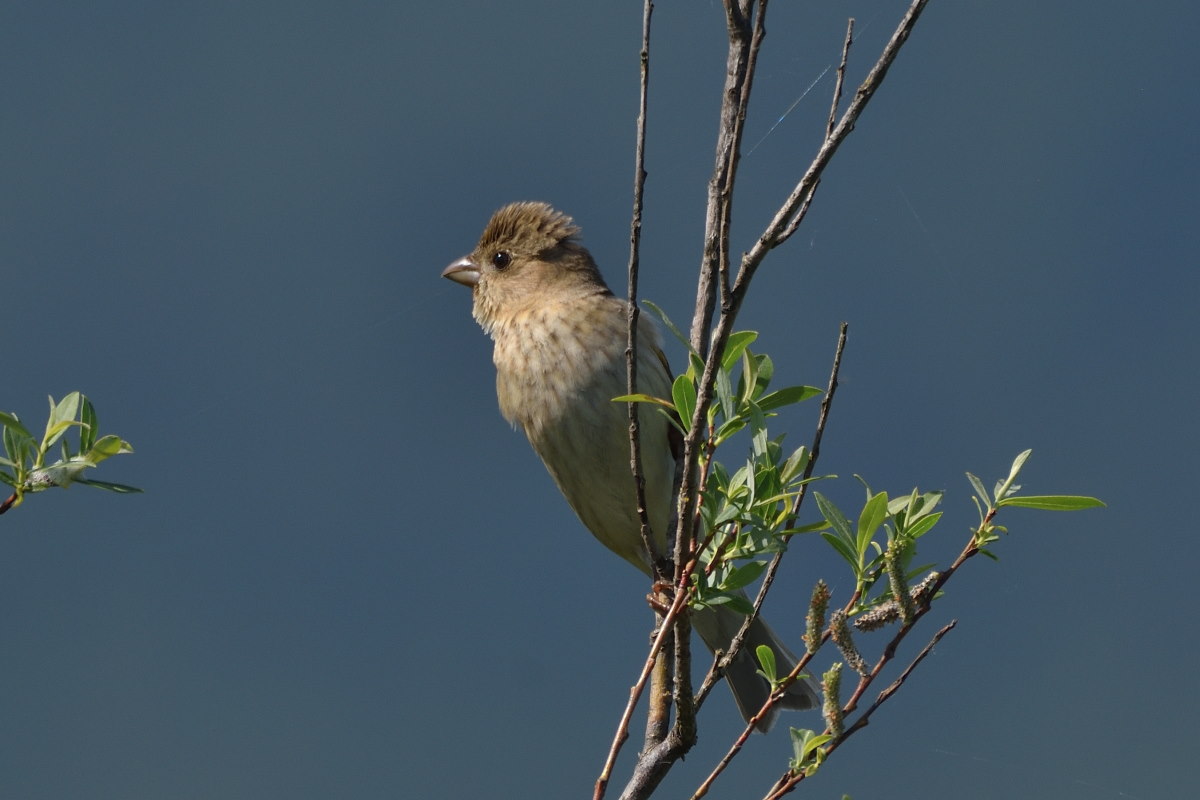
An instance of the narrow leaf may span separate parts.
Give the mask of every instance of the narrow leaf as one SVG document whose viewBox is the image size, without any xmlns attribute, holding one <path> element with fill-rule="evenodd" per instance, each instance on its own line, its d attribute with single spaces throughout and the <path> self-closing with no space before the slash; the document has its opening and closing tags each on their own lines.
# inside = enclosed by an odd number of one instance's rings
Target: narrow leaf
<svg viewBox="0 0 1200 800">
<path fill-rule="evenodd" d="M 87 479 L 79 478 L 74 482 L 81 484 L 92 486 L 118 493 L 144 493 L 143 489 L 127 485 L 92 479 Z"/>
<path fill-rule="evenodd" d="M 613 402 L 626 402 L 649 403 L 660 405 L 668 409 L 674 410 L 674 406 L 671 402 L 645 394 L 637 393 L 638 394 L 623 395 L 613 398 Z"/>
<path fill-rule="evenodd" d="M 752 331 L 739 331 L 731 334 L 728 338 L 722 357 L 721 365 L 722 369 L 728 371 L 732 370 L 734 363 L 740 358 L 747 347 L 757 339 L 759 333 Z"/>
<path fill-rule="evenodd" d="M 821 531 L 822 538 L 834 548 L 848 563 L 857 573 L 859 568 L 857 555 L 852 546 L 848 541 L 834 533 L 827 531 Z"/>
<path fill-rule="evenodd" d="M 985 507 L 991 507 L 991 500 L 986 489 L 980 479 L 970 472 L 966 473 L 968 479 L 972 485 L 978 497 L 982 502 Z"/>
<path fill-rule="evenodd" d="M 663 309 L 654 303 L 648 300 L 642 300 L 642 303 L 655 314 L 666 328 L 690 351 L 691 349 L 690 341 L 682 334 L 680 330 L 669 318 Z"/>
<path fill-rule="evenodd" d="M 93 448 L 96 439 L 97 421 L 93 405 L 86 396 L 81 395 L 80 420 L 83 426 L 80 431 L 80 452 L 87 452 Z"/>
<path fill-rule="evenodd" d="M 788 405 L 794 404 L 822 394 L 823 390 L 810 386 L 791 386 L 769 393 L 758 400 L 759 407 L 764 411 L 770 411 Z"/>
<path fill-rule="evenodd" d="M 721 590 L 732 591 L 740 589 L 750 584 L 760 576 L 767 566 L 766 562 L 755 561 L 738 566 L 730 572 L 720 584 Z"/>
<path fill-rule="evenodd" d="M 839 509 L 821 493 L 813 491 L 813 495 L 820 511 L 832 528 L 839 534 L 844 537 L 847 543 L 854 541 L 854 535 L 849 522 Z"/>
<path fill-rule="evenodd" d="M 858 520 L 856 543 L 858 552 L 861 556 L 865 555 L 868 543 L 872 540 L 876 531 L 887 515 L 888 498 L 884 491 L 876 494 L 865 504 Z"/>
<path fill-rule="evenodd" d="M 1096 498 L 1084 496 L 1061 496 L 1016 496 L 1003 499 L 996 505 L 1001 506 L 1031 508 L 1056 511 L 1071 511 L 1099 507 L 1106 507 L 1105 503 Z"/>
<path fill-rule="evenodd" d="M 683 375 L 676 378 L 672 387 L 672 396 L 676 410 L 685 426 L 690 425 L 695 407 L 696 401 L 696 392 L 694 384 L 687 376 Z"/>
<path fill-rule="evenodd" d="M 912 538 L 917 538 L 930 530 L 940 519 L 943 512 L 936 512 L 920 518 L 905 529 L 904 534 Z"/>
<path fill-rule="evenodd" d="M 12 430 L 18 434 L 31 439 L 33 438 L 32 434 L 22 425 L 16 415 L 6 412 L 0 411 L 0 425 Z"/>
</svg>

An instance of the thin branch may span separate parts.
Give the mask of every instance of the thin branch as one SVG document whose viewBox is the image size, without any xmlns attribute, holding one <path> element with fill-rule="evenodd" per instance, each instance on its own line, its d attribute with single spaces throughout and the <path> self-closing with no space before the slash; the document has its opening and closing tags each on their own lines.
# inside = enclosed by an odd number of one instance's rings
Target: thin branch
<svg viewBox="0 0 1200 800">
<path fill-rule="evenodd" d="M 849 52 L 852 42 L 855 19 L 849 18 L 841 56 L 841 60 L 836 72 L 835 87 L 826 129 L 826 140 L 830 137 L 835 126 L 838 108 L 841 98 Z"/>
<path fill-rule="evenodd" d="M 872 714 L 902 686 L 919 663 L 931 653 L 933 649 L 944 636 L 957 625 L 957 620 L 952 620 L 938 631 L 932 639 L 918 655 L 894 681 L 878 695 L 876 699 L 851 726 L 845 732 L 842 737 L 842 741 L 857 730 L 868 725 Z"/>
<path fill-rule="evenodd" d="M 731 200 L 740 150 L 746 110 L 753 81 L 755 59 L 765 31 L 764 23 L 767 0 L 759 0 L 757 14 L 751 15 L 752 0 L 725 0 L 729 44 L 714 168 L 709 182 L 703 254 L 690 337 L 691 348 L 703 357 L 707 353 L 718 283 L 722 274 L 728 275 L 728 237 Z"/>
<path fill-rule="evenodd" d="M 932 651 L 942 638 L 957 625 L 957 620 L 953 620 L 940 629 L 899 676 L 877 696 L 876 700 L 857 718 L 855 722 L 825 748 L 825 757 L 846 741 L 849 737 L 869 724 L 871 717 L 879 707 L 898 691 L 914 670 Z M 789 772 L 776 783 L 764 800 L 775 800 L 792 791 L 798 783 L 805 779 L 808 773 L 802 771 L 794 774 Z M 876 670 L 880 669 L 883 663 L 882 659 Z"/>
<path fill-rule="evenodd" d="M 645 164 L 645 149 L 649 64 L 650 23 L 653 10 L 653 0 L 646 0 L 644 7 L 642 47 L 640 53 L 640 86 L 635 155 L 635 178 L 628 272 L 628 316 L 626 360 L 627 394 L 637 393 L 637 352 L 638 324 L 640 312 L 637 302 L 639 255 L 642 221 L 644 186 L 646 177 Z M 630 401 L 627 405 L 631 473 L 635 484 L 636 504 L 641 536 L 651 567 L 659 581 L 668 577 L 662 573 L 661 558 L 654 543 L 646 505 L 645 482 L 641 453 L 639 423 L 639 404 Z"/>
<path fill-rule="evenodd" d="M 663 616 L 662 620 L 638 679 L 630 691 L 630 696 L 620 721 L 600 775 L 595 785 L 593 799 L 600 800 L 604 797 L 616 760 L 621 748 L 628 737 L 628 726 L 637 703 L 644 689 L 666 640 L 670 637 L 675 621 L 687 606 L 687 593 L 677 591 L 671 605 Z"/>
<path fill-rule="evenodd" d="M 769 250 L 783 243 L 796 229 L 802 216 L 796 213 L 812 194 L 824 170 L 841 144 L 853 129 L 859 117 L 880 86 L 927 4 L 929 0 L 913 0 L 910 6 L 875 64 L 857 90 L 853 99 L 838 123 L 823 142 L 811 165 L 753 247 L 744 257 L 734 289 L 735 299 L 739 302 L 739 285 L 746 285 Z"/>
<path fill-rule="evenodd" d="M 626 365 L 627 393 L 634 394 L 637 390 L 637 338 L 640 309 L 637 304 L 640 241 L 644 200 L 646 123 L 648 114 L 648 92 L 650 36 L 654 0 L 644 0 L 642 42 L 640 53 L 639 109 L 636 130 L 634 195 L 631 228 L 627 294 L 628 304 Z M 669 707 L 664 707 L 665 688 L 670 676 L 664 660 L 657 657 L 673 630 L 664 624 L 664 614 L 658 613 L 651 652 L 632 691 L 601 773 L 594 787 L 594 800 L 603 799 L 619 749 L 628 737 L 628 724 L 647 679 L 652 675 L 658 691 L 652 692 L 651 707 L 647 722 L 646 739 L 648 745 L 661 739 L 666 730 Z M 668 577 L 662 572 L 662 559 L 655 546 L 646 506 L 645 483 L 641 454 L 638 404 L 631 402 L 627 404 L 631 475 L 634 481 L 640 533 L 652 572 L 660 582 Z"/>
</svg>

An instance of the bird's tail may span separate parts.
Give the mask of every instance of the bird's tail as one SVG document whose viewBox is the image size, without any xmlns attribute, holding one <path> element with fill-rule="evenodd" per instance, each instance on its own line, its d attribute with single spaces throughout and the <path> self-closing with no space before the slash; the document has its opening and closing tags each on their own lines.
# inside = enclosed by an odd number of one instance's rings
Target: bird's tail
<svg viewBox="0 0 1200 800">
<path fill-rule="evenodd" d="M 740 713 L 747 722 L 762 708 L 770 694 L 770 685 L 760 673 L 755 651 L 759 645 L 768 645 L 775 654 L 777 676 L 787 675 L 797 663 L 797 659 L 772 630 L 761 618 L 756 618 L 750 628 L 739 654 L 726 670 L 725 677 Z M 726 650 L 746 618 L 733 610 L 718 606 L 693 610 L 692 625 L 710 651 Z M 769 730 L 780 708 L 805 710 L 819 707 L 820 701 L 815 686 L 809 678 L 804 677 L 791 684 L 784 696 L 758 724 L 757 729 L 762 732 Z"/>
</svg>

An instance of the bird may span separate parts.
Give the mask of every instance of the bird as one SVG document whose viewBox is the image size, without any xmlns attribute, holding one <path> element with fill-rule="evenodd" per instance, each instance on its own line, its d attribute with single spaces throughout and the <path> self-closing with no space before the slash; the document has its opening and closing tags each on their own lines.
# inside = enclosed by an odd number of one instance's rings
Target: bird
<svg viewBox="0 0 1200 800">
<path fill-rule="evenodd" d="M 504 419 L 523 432 L 578 518 L 600 543 L 648 575 L 652 573 L 651 558 L 644 545 L 630 464 L 627 405 L 613 399 L 626 393 L 627 302 L 610 291 L 590 253 L 580 242 L 580 229 L 569 216 L 542 202 L 517 202 L 495 211 L 473 251 L 444 268 L 442 276 L 472 289 L 472 317 L 492 339 L 498 403 Z M 638 412 L 647 515 L 657 552 L 663 554 L 674 498 L 672 486 L 678 452 L 677 434 L 665 416 L 641 406 Z M 760 617 L 751 626 L 741 651 L 724 673 L 741 716 L 749 722 L 767 700 L 771 690 L 752 654 L 764 643 L 774 651 L 778 675 L 788 674 L 796 663 L 795 657 Z M 661 398 L 671 398 L 672 377 L 655 323 L 643 313 L 638 321 L 637 392 Z M 746 617 L 721 605 L 692 608 L 692 625 L 711 652 L 726 650 Z M 820 704 L 814 687 L 807 677 L 791 684 L 781 699 L 756 727 L 768 731 L 779 708 L 812 709 Z"/>
</svg>

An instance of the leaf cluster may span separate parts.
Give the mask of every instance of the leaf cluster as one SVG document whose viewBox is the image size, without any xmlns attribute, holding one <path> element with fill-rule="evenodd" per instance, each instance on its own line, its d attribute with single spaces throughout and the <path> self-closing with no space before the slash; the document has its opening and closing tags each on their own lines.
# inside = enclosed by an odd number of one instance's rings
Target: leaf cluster
<svg viewBox="0 0 1200 800">
<path fill-rule="evenodd" d="M 791 386 L 771 391 L 775 368 L 770 356 L 749 350 L 759 335 L 754 330 L 731 333 L 723 350 L 715 384 L 715 400 L 706 410 L 707 433 L 699 459 L 700 481 L 699 527 L 694 555 L 703 567 L 692 572 L 692 606 L 727 605 L 746 615 L 752 613 L 752 607 L 742 590 L 761 576 L 768 563 L 765 558 L 786 549 L 787 537 L 803 530 L 793 526 L 795 500 L 804 485 L 813 479 L 804 477 L 811 455 L 805 445 L 788 452 L 783 445 L 783 436 L 771 437 L 767 422 L 782 408 L 823 394 L 813 386 Z M 656 398 L 641 394 L 618 397 L 618 401 L 646 402 L 659 406 L 681 433 L 685 433 L 682 422 L 692 419 L 697 401 L 697 385 L 704 370 L 703 360 L 689 349 L 689 368 L 672 382 L 672 398 Z M 716 450 L 741 432 L 749 433 L 749 452 L 742 464 L 732 471 L 714 457 Z M 681 340 L 687 343 L 659 307 L 646 303 Z"/>
<path fill-rule="evenodd" d="M 94 406 L 86 396 L 76 390 L 57 401 L 49 397 L 49 415 L 40 441 L 28 430 L 15 413 L 0 411 L 0 424 L 3 428 L 5 457 L 0 458 L 0 481 L 12 487 L 13 495 L 5 502 L 4 509 L 20 505 L 25 495 L 56 487 L 65 488 L 76 482 L 120 493 L 141 492 L 136 487 L 82 477 L 84 471 L 115 455 L 132 453 L 133 449 L 128 442 L 115 435 L 97 436 L 97 420 Z M 61 457 L 51 463 L 46 460 L 57 443 Z M 77 432 L 76 446 L 72 448 L 68 432 Z"/>
</svg>

